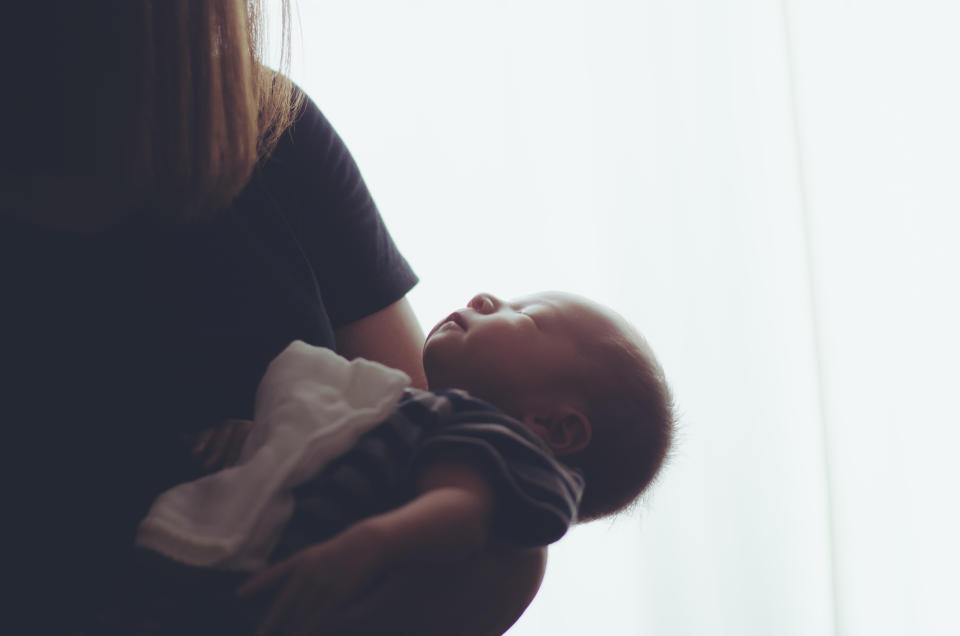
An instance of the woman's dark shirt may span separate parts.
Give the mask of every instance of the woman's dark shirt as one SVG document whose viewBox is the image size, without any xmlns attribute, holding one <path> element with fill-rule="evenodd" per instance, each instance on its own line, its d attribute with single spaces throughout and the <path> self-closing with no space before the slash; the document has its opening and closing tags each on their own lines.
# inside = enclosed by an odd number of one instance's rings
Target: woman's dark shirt
<svg viewBox="0 0 960 636">
<path fill-rule="evenodd" d="M 396 248 L 349 153 L 315 105 L 308 101 L 301 116 L 231 207 L 215 220 L 198 225 L 163 229 L 130 223 L 93 235 L 52 231 L 0 215 L 0 288 L 3 294 L 2 363 L 4 368 L 7 457 L 4 464 L 5 528 L 23 566 L 23 591 L 28 597 L 52 586 L 78 601 L 105 593 L 104 580 L 117 583 L 130 550 L 135 526 L 157 493 L 197 475 L 180 436 L 229 418 L 251 417 L 255 388 L 269 361 L 294 339 L 334 349 L 334 329 L 384 308 L 404 296 L 417 279 Z"/>
</svg>

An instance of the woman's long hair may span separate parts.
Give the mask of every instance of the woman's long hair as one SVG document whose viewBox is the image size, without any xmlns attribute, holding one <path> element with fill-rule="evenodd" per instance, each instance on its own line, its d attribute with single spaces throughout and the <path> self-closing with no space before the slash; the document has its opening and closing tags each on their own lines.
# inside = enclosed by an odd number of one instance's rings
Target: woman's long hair
<svg viewBox="0 0 960 636">
<path fill-rule="evenodd" d="M 261 0 L 70 0 L 36 3 L 21 0 L 0 9 L 4 46 L 11 48 L 0 58 L 13 112 L 2 117 L 2 208 L 44 224 L 75 229 L 102 227 L 137 214 L 155 221 L 189 222 L 209 218 L 228 205 L 247 183 L 257 162 L 267 156 L 296 116 L 302 97 L 283 73 L 289 62 L 290 0 L 280 0 L 281 36 L 280 73 L 264 66 L 266 34 L 265 13 Z"/>
</svg>

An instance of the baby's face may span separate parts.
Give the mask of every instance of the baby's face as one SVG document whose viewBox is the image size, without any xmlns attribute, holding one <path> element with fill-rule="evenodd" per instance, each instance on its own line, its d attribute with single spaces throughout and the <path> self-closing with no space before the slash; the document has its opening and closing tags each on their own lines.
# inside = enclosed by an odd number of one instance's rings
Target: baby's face
<svg viewBox="0 0 960 636">
<path fill-rule="evenodd" d="M 454 312 L 435 326 L 428 335 L 424 347 L 423 359 L 430 389 L 460 388 L 489 401 L 515 416 L 525 407 L 524 400 L 532 396 L 548 398 L 575 388 L 578 368 L 579 344 L 583 339 L 597 336 L 612 328 L 611 312 L 589 301 L 570 294 L 547 292 L 506 301 L 486 293 L 478 294 L 468 303 L 468 307 Z"/>
</svg>

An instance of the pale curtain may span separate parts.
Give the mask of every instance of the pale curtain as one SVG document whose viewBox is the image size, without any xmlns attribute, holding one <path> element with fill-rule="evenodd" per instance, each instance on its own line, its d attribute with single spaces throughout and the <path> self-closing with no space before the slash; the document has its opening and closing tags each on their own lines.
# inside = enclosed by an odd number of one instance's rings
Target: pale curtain
<svg viewBox="0 0 960 636">
<path fill-rule="evenodd" d="M 960 358 L 960 221 L 960 8 L 953 0 L 420 0 L 302 1 L 293 76 L 321 106 L 352 150 L 395 237 L 423 280 L 411 297 L 426 327 L 482 289 L 509 296 L 549 287 L 579 292 L 618 309 L 646 334 L 661 358 L 676 395 L 681 429 L 675 454 L 661 481 L 633 515 L 576 529 L 553 548 L 542 592 L 510 636 L 561 635 L 899 636 L 960 634 L 960 563 L 958 365 Z"/>
</svg>

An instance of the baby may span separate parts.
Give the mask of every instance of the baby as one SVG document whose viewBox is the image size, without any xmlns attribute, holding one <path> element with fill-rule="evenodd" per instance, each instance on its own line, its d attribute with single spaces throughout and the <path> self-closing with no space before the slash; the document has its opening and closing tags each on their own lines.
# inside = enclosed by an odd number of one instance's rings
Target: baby
<svg viewBox="0 0 960 636">
<path fill-rule="evenodd" d="M 586 299 L 566 293 L 548 292 L 506 301 L 486 293 L 475 296 L 465 308 L 452 313 L 428 332 L 422 356 L 430 391 L 408 389 L 391 417 L 358 440 L 353 448 L 294 491 L 296 508 L 271 559 L 273 566 L 248 580 L 238 591 L 243 598 L 283 588 L 284 597 L 311 599 L 314 612 L 354 597 L 391 569 L 417 564 L 458 562 L 492 542 L 526 546 L 546 545 L 562 536 L 571 523 L 612 515 L 634 503 L 658 474 L 670 447 L 673 425 L 670 394 L 660 367 L 643 338 L 619 315 Z M 298 593 L 294 580 L 310 581 Z"/>
<path fill-rule="evenodd" d="M 407 390 L 393 415 L 315 478 L 295 491 L 297 506 L 274 558 L 281 558 L 348 528 L 358 521 L 381 526 L 385 544 L 403 543 L 389 518 L 374 518 L 402 506 L 418 510 L 416 537 L 441 537 L 447 523 L 472 524 L 468 533 L 459 526 L 464 554 L 492 541 L 528 546 L 545 545 L 561 537 L 571 523 L 614 514 L 633 503 L 652 481 L 662 465 L 672 438 L 671 398 L 660 367 L 643 338 L 618 315 L 586 299 L 554 291 L 506 301 L 487 293 L 476 295 L 466 307 L 447 316 L 428 333 L 422 354 L 430 391 Z M 446 505 L 429 506 L 420 499 L 435 497 L 433 490 L 446 491 Z"/>
<path fill-rule="evenodd" d="M 671 398 L 662 370 L 644 339 L 619 315 L 586 299 L 570 294 L 550 292 L 504 301 L 488 293 L 475 296 L 464 310 L 451 314 L 429 332 L 422 357 L 431 389 L 459 388 L 496 406 L 535 433 L 564 464 L 581 472 L 585 480 L 585 487 L 577 516 L 582 522 L 618 512 L 637 499 L 654 478 L 663 463 L 672 438 L 673 419 Z"/>
</svg>

